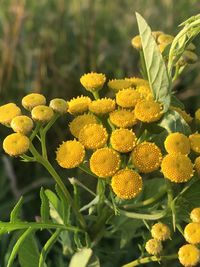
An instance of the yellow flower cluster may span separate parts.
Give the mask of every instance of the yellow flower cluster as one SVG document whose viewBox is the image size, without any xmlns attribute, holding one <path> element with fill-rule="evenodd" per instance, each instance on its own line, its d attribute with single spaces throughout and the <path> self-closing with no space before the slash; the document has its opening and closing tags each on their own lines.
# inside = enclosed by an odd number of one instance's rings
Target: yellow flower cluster
<svg viewBox="0 0 200 267">
<path fill-rule="evenodd" d="M 22 110 L 14 103 L 10 103 L 0 106 L 0 123 L 12 129 L 15 133 L 10 134 L 4 139 L 3 144 L 3 148 L 5 152 L 11 156 L 17 157 L 26 153 L 29 149 L 31 142 L 29 136 L 34 127 L 34 122 L 42 124 L 48 123 L 53 117 L 55 113 L 62 114 L 67 113 L 68 106 L 66 101 L 62 99 L 52 99 L 49 105 L 50 106 L 46 106 L 46 98 L 41 94 L 36 93 L 32 93 L 23 97 L 21 103 L 24 108 L 30 112 L 30 116 L 22 114 Z"/>
<path fill-rule="evenodd" d="M 151 234 L 153 238 L 147 241 L 145 247 L 146 250 L 149 254 L 157 256 L 161 253 L 163 248 L 162 243 L 164 241 L 165 241 L 170 238 L 171 233 L 170 228 L 165 224 L 160 222 L 155 224 L 154 224 L 151 229 Z"/>
<path fill-rule="evenodd" d="M 184 230 L 184 235 L 185 239 L 189 244 L 184 245 L 179 249 L 178 253 L 178 257 L 181 264 L 186 267 L 197 266 L 198 263 L 200 263 L 200 248 L 199 250 L 198 246 L 200 243 L 200 207 L 197 207 L 192 210 L 190 214 L 191 222 L 187 224 Z"/>
</svg>

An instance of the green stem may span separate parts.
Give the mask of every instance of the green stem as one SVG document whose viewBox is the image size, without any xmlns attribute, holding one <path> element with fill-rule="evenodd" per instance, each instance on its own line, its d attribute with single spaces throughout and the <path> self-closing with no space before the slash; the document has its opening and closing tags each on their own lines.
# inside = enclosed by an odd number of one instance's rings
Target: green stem
<svg viewBox="0 0 200 267">
<path fill-rule="evenodd" d="M 37 151 L 31 143 L 30 149 L 31 153 L 35 156 L 36 160 L 44 166 L 54 179 L 63 193 L 67 202 L 70 203 L 71 206 L 82 228 L 84 229 L 86 228 L 86 224 L 84 218 L 77 208 L 76 207 L 72 198 L 64 183 L 62 181 L 60 177 L 48 160 L 42 157 Z"/>
<path fill-rule="evenodd" d="M 130 209 L 142 207 L 147 206 L 155 202 L 161 198 L 166 194 L 166 188 L 165 188 L 161 190 L 160 191 L 156 196 L 155 194 L 155 196 L 145 200 L 141 202 L 131 204 L 123 205 L 123 208 L 126 209 Z"/>
<path fill-rule="evenodd" d="M 81 164 L 77 167 L 84 172 L 94 177 L 99 179 L 98 176 L 97 176 L 93 173 L 92 173 L 90 169 L 82 163 L 83 164 Z"/>
<path fill-rule="evenodd" d="M 94 96 L 95 100 L 99 99 L 99 94 L 96 90 L 95 92 L 92 92 L 93 96 Z"/>
<path fill-rule="evenodd" d="M 139 265 L 148 263 L 153 262 L 167 261 L 170 260 L 177 259 L 177 254 L 174 254 L 172 255 L 156 257 L 158 256 L 152 256 L 139 259 L 136 260 L 122 266 L 123 267 L 130 267 L 139 266 Z"/>
<path fill-rule="evenodd" d="M 166 179 L 167 190 L 168 200 L 168 207 L 171 211 L 172 215 L 173 228 L 175 232 L 176 226 L 176 221 L 175 206 L 175 202 L 173 198 L 173 193 L 172 186 L 171 182 Z"/>
<path fill-rule="evenodd" d="M 130 218 L 136 219 L 151 220 L 157 220 L 163 218 L 167 214 L 167 210 L 163 210 L 159 212 L 152 214 L 145 214 L 141 213 L 129 212 L 122 210 L 119 209 L 120 214 Z"/>
<path fill-rule="evenodd" d="M 42 150 L 42 155 L 44 159 L 48 160 L 47 152 L 46 145 L 46 131 L 45 133 L 44 129 L 40 129 L 40 139 Z"/>
<path fill-rule="evenodd" d="M 77 184 L 78 185 L 87 191 L 92 195 L 96 197 L 97 195 L 91 190 L 83 184 L 77 179 L 73 177 L 74 178 L 69 178 L 70 183 L 73 184 Z"/>
<path fill-rule="evenodd" d="M 39 131 L 42 125 L 41 123 L 37 122 L 36 126 L 29 139 L 30 139 L 31 142 L 35 137 Z"/>
</svg>

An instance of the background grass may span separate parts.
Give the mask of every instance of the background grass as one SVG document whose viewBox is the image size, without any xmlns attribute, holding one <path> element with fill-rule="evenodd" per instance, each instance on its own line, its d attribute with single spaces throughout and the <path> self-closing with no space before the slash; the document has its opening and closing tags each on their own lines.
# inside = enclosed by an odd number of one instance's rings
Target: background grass
<svg viewBox="0 0 200 267">
<path fill-rule="evenodd" d="M 30 92 L 40 92 L 46 95 L 48 100 L 54 97 L 62 97 L 68 100 L 73 96 L 84 93 L 84 89 L 80 86 L 79 79 L 82 74 L 91 70 L 105 73 L 108 78 L 117 78 L 138 75 L 138 53 L 131 46 L 131 38 L 138 33 L 134 11 L 141 13 L 151 26 L 153 30 L 161 30 L 171 34 L 176 34 L 178 30 L 177 25 L 190 16 L 200 12 L 200 2 L 196 0 L 183 0 L 179 1 L 167 0 L 42 0 L 0 0 L 0 104 L 12 101 L 19 103 L 24 95 Z M 52 181 L 39 165 L 19 163 L 19 159 L 11 159 L 4 155 L 1 147 L 4 137 L 11 131 L 0 126 L 0 152 L 1 156 L 0 163 L 0 220 L 7 220 L 12 207 L 21 194 L 25 195 L 25 205 L 23 211 L 23 215 L 26 220 L 33 219 L 39 212 L 39 186 L 52 187 Z M 196 107 L 200 106 L 199 93 L 200 78 L 199 69 L 200 63 L 191 66 L 177 82 L 176 87 L 181 99 L 185 102 L 187 109 L 193 113 Z M 68 118 L 64 118 L 56 126 L 55 130 L 50 132 L 50 140 L 56 140 L 48 146 L 52 158 L 55 157 L 54 150 L 58 143 L 69 135 L 67 128 Z M 0 254 L 1 259 L 5 258 L 9 237 L 3 236 L 0 242 L 2 248 Z M 65 177 L 76 175 L 75 171 L 64 173 Z M 197 54 L 200 55 L 199 40 L 195 40 L 197 47 Z M 54 135 L 58 135 L 57 140 Z"/>
</svg>

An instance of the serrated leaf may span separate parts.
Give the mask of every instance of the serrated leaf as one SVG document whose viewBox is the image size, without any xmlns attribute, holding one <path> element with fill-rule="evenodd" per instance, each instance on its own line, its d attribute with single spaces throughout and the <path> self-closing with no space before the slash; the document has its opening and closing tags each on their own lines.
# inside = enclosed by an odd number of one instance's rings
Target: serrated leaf
<svg viewBox="0 0 200 267">
<path fill-rule="evenodd" d="M 48 189 L 44 191 L 46 192 L 45 193 L 49 201 L 50 213 L 51 218 L 56 222 L 60 224 L 61 224 L 65 223 L 63 222 L 62 213 L 62 207 L 60 199 L 59 199 L 55 193 Z"/>
<path fill-rule="evenodd" d="M 184 134 L 187 135 L 191 134 L 191 130 L 189 126 L 185 121 L 179 114 L 178 112 L 171 110 L 170 110 L 166 113 L 165 113 L 161 121 L 160 121 L 158 125 L 164 128 L 168 133 L 179 132 Z"/>
<path fill-rule="evenodd" d="M 92 255 L 93 251 L 89 248 L 83 248 L 83 249 L 73 255 L 69 265 L 69 267 L 86 267 Z"/>
<path fill-rule="evenodd" d="M 49 206 L 49 202 L 47 197 L 44 191 L 43 186 L 40 191 L 41 205 L 40 209 L 41 219 L 42 222 L 48 222 L 49 220 L 50 213 L 49 208 L 50 210 Z"/>
<path fill-rule="evenodd" d="M 17 256 L 18 251 L 20 247 L 28 236 L 32 233 L 34 229 L 30 228 L 28 228 L 19 238 L 15 244 L 13 248 L 7 264 L 7 267 L 11 267 L 14 261 L 16 256 Z"/>
<path fill-rule="evenodd" d="M 145 62 L 147 74 L 148 76 L 148 80 L 153 93 L 154 99 L 159 102 L 163 104 L 164 111 L 166 112 L 168 109 L 170 105 L 170 81 L 168 75 L 166 66 L 161 54 L 159 51 L 158 47 L 154 38 L 152 35 L 150 27 L 148 25 L 144 19 L 140 14 L 136 13 L 136 16 L 140 35 L 142 44 Z"/>
<path fill-rule="evenodd" d="M 21 267 L 38 267 L 39 259 L 39 252 L 37 243 L 33 234 L 30 234 L 23 243 L 20 247 L 18 254 L 19 262 Z"/>
<path fill-rule="evenodd" d="M 12 222 L 16 222 L 21 220 L 19 219 L 22 206 L 23 202 L 23 197 L 20 197 L 19 201 L 17 203 L 11 212 L 10 217 L 10 221 Z"/>
</svg>

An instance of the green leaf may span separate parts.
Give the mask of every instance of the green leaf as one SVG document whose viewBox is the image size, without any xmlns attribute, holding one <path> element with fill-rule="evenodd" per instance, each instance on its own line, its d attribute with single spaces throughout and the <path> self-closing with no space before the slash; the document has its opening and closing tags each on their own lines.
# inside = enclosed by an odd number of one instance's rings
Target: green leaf
<svg viewBox="0 0 200 267">
<path fill-rule="evenodd" d="M 14 246 L 8 261 L 7 266 L 7 267 L 11 267 L 15 259 L 15 258 L 17 255 L 19 249 L 22 244 L 28 236 L 29 235 L 35 230 L 33 229 L 31 227 L 27 229 L 20 237 L 17 241 L 15 245 Z"/>
<path fill-rule="evenodd" d="M 50 190 L 47 189 L 46 191 L 45 189 L 45 193 L 50 203 L 49 202 L 50 210 L 50 215 L 52 219 L 56 222 L 60 224 L 64 224 L 62 216 L 62 207 L 60 199 L 59 199 L 55 193 Z"/>
<path fill-rule="evenodd" d="M 43 186 L 40 191 L 41 205 L 40 211 L 41 215 L 41 221 L 44 222 L 48 222 L 49 220 L 50 213 L 49 210 L 49 202 L 47 197 L 44 191 Z"/>
<path fill-rule="evenodd" d="M 13 209 L 10 215 L 10 221 L 12 222 L 16 222 L 21 220 L 19 218 L 21 210 L 23 202 L 23 197 L 20 197 L 19 201 L 17 203 Z"/>
<path fill-rule="evenodd" d="M 96 255 L 92 255 L 91 259 L 90 259 L 88 264 L 87 267 L 100 267 L 100 263 L 99 259 Z"/>
<path fill-rule="evenodd" d="M 52 247 L 59 237 L 61 230 L 59 229 L 57 229 L 46 243 L 43 248 L 40 255 L 39 262 L 39 267 L 45 267 L 45 262 L 47 255 L 50 251 Z"/>
<path fill-rule="evenodd" d="M 18 254 L 20 266 L 23 267 L 38 267 L 39 259 L 39 253 L 38 246 L 33 233 L 31 233 L 26 239 L 20 247 Z"/>
<path fill-rule="evenodd" d="M 171 106 L 177 107 L 183 110 L 185 109 L 185 107 L 183 103 L 176 97 L 173 95 L 171 97 Z"/>
<path fill-rule="evenodd" d="M 64 224 L 69 224 L 70 222 L 70 210 L 71 210 L 70 206 L 65 197 L 63 193 L 57 185 L 56 183 L 55 189 L 56 187 L 56 191 L 60 199 L 61 203 L 60 202 L 61 208 L 61 214 Z"/>
<path fill-rule="evenodd" d="M 83 249 L 79 251 L 73 255 L 69 265 L 69 267 L 86 267 L 92 255 L 93 251 L 89 248 L 83 248 Z"/>
<path fill-rule="evenodd" d="M 181 116 L 180 116 L 178 112 L 171 110 L 169 110 L 163 117 L 161 121 L 158 125 L 164 128 L 168 133 L 179 132 L 183 133 L 183 134 L 187 135 L 191 134 L 191 130 L 189 126 Z"/>
<path fill-rule="evenodd" d="M 170 83 L 168 75 L 166 66 L 161 54 L 159 51 L 158 47 L 154 38 L 152 35 L 150 27 L 148 25 L 144 19 L 140 14 L 136 13 L 136 16 L 140 35 L 142 43 L 143 50 L 146 67 L 147 74 L 149 83 L 154 96 L 154 99 L 159 102 L 163 104 L 164 109 L 165 113 L 168 109 L 170 105 Z"/>
</svg>

